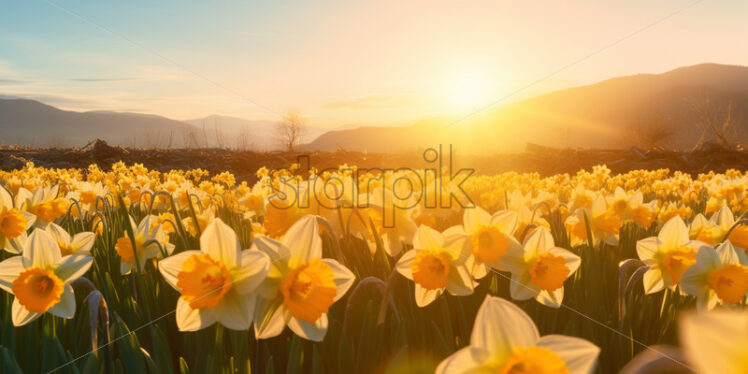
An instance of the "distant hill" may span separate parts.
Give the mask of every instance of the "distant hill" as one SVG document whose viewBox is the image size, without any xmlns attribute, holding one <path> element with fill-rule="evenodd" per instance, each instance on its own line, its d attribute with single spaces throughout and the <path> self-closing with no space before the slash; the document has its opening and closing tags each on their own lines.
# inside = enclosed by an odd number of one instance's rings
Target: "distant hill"
<svg viewBox="0 0 748 374">
<path fill-rule="evenodd" d="M 196 127 L 198 138 L 206 140 L 211 147 L 218 147 L 222 146 L 234 148 L 249 149 L 260 151 L 276 150 L 279 148 L 277 130 L 280 121 L 259 121 L 219 115 L 213 115 L 203 118 L 184 121 Z M 330 129 L 306 126 L 301 141 L 303 143 L 310 142 Z"/>
<path fill-rule="evenodd" d="M 186 123 L 159 116 L 133 113 L 101 112 L 83 112 L 65 111 L 33 100 L 19 99 L 0 99 L 0 144 L 19 144 L 39 146 L 81 147 L 96 138 L 101 138 L 111 144 L 148 147 L 167 147 L 170 142 L 173 147 L 184 145 L 184 135 L 195 129 Z"/>
<path fill-rule="evenodd" d="M 713 132 L 705 128 L 703 117 L 709 117 L 720 126 L 727 116 L 728 108 L 732 108 L 732 123 L 729 133 L 730 140 L 744 143 L 748 117 L 748 67 L 711 64 L 703 64 L 676 69 L 662 74 L 642 74 L 610 79 L 595 84 L 561 90 L 537 97 L 491 108 L 451 126 L 457 118 L 431 118 L 410 126 L 397 128 L 367 127 L 326 133 L 303 147 L 309 150 L 333 150 L 341 147 L 350 150 L 385 152 L 420 150 L 435 144 L 453 144 L 460 152 L 477 154 L 522 150 L 528 142 L 554 147 L 593 148 L 612 148 L 657 145 L 679 149 L 691 148 L 699 142 L 715 140 Z"/>
<path fill-rule="evenodd" d="M 185 121 L 172 120 L 158 115 L 104 111 L 79 112 L 62 110 L 37 101 L 6 96 L 0 96 L 0 144 L 18 144 L 36 146 L 80 147 L 97 138 L 104 139 L 108 144 L 134 147 L 209 148 L 219 147 L 248 150 L 264 151 L 277 149 L 276 128 L 278 122 L 266 121 L 255 121 L 215 115 L 200 119 Z M 309 141 L 324 133 L 327 129 L 308 127 L 302 141 Z"/>
</svg>

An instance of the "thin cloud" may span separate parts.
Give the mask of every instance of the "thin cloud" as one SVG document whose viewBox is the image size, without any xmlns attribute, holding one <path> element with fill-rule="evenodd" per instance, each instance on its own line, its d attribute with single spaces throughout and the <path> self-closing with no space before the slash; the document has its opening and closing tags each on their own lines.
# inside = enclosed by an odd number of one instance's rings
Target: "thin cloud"
<svg viewBox="0 0 748 374">
<path fill-rule="evenodd" d="M 351 99 L 332 102 L 325 105 L 326 108 L 333 109 L 371 109 L 389 107 L 399 107 L 407 105 L 411 103 L 411 100 L 407 98 L 382 95 L 370 95 Z"/>
<path fill-rule="evenodd" d="M 32 82 L 26 80 L 12 79 L 6 79 L 0 78 L 0 85 L 18 85 L 30 83 Z"/>
<path fill-rule="evenodd" d="M 70 81 L 81 82 L 108 82 L 129 81 L 134 81 L 139 79 L 137 78 L 71 78 Z"/>
</svg>

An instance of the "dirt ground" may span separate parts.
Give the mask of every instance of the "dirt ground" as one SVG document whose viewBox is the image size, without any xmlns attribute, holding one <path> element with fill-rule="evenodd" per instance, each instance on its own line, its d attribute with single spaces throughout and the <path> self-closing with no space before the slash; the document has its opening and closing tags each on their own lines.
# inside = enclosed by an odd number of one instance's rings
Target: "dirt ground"
<svg viewBox="0 0 748 374">
<path fill-rule="evenodd" d="M 371 154 L 347 151 L 301 153 L 236 151 L 220 149 L 132 149 L 108 146 L 104 141 L 96 141 L 81 149 L 40 148 L 28 149 L 0 149 L 0 170 L 11 170 L 23 167 L 28 160 L 39 166 L 58 168 L 84 168 L 91 164 L 96 164 L 106 171 L 115 162 L 122 161 L 128 164 L 140 163 L 149 168 L 161 171 L 201 168 L 216 173 L 228 170 L 240 180 L 256 181 L 255 172 L 259 167 L 282 168 L 300 160 L 304 169 L 307 162 L 318 169 L 335 168 L 342 164 L 355 165 L 361 168 L 435 168 L 441 159 L 442 166 L 448 166 L 450 151 L 444 146 L 440 159 L 437 150 L 396 154 Z M 695 175 L 709 171 L 722 172 L 728 169 L 748 170 L 748 151 L 727 149 L 714 145 L 707 145 L 690 152 L 659 150 L 643 150 L 635 148 L 624 150 L 558 150 L 528 144 L 527 150 L 521 153 L 505 154 L 498 153 L 491 156 L 468 156 L 457 150 L 452 150 L 453 170 L 467 168 L 474 169 L 476 174 L 495 174 L 508 171 L 527 172 L 537 172 L 544 176 L 560 173 L 575 173 L 580 169 L 591 169 L 593 165 L 605 164 L 615 173 L 621 173 L 636 169 L 649 169 L 668 168 L 672 171 L 678 170 Z"/>
</svg>

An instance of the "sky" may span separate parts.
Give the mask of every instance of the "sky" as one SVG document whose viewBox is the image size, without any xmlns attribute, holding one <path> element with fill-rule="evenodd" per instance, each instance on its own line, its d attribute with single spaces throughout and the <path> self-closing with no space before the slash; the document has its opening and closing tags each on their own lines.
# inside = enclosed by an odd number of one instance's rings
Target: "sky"
<svg viewBox="0 0 748 374">
<path fill-rule="evenodd" d="M 330 128 L 347 125 L 402 125 L 433 116 L 464 114 L 497 102 L 507 102 L 622 75 L 665 72 L 674 68 L 708 62 L 748 66 L 748 0 L 681 0 L 583 1 L 563 0 L 493 1 L 285 1 L 161 1 L 0 0 L 0 94 L 36 99 L 67 110 L 111 110 L 156 114 L 183 120 L 218 114 L 257 120 L 276 120 L 289 111 L 298 111 L 310 125 Z"/>
</svg>

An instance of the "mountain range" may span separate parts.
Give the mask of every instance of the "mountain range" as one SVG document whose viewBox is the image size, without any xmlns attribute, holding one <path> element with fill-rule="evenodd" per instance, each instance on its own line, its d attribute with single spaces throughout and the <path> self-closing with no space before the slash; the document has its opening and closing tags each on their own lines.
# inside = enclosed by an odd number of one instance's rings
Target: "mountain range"
<svg viewBox="0 0 748 374">
<path fill-rule="evenodd" d="M 617 148 L 633 146 L 659 146 L 685 150 L 707 141 L 745 143 L 748 114 L 748 66 L 702 64 L 677 69 L 661 74 L 642 74 L 615 78 L 589 85 L 560 90 L 536 97 L 493 107 L 462 117 L 439 117 L 427 118 L 408 126 L 357 127 L 349 125 L 332 130 L 307 126 L 301 150 L 329 150 L 342 149 L 373 152 L 397 152 L 419 150 L 438 144 L 451 144 L 462 153 L 480 154 L 519 151 L 529 143 L 561 148 Z M 37 146 L 81 146 L 98 137 L 111 144 L 139 147 L 221 147 L 265 151 L 278 149 L 276 133 L 277 121 L 262 121 L 215 115 L 193 120 L 179 121 L 156 115 L 104 111 L 86 112 L 65 111 L 33 100 L 0 96 L 0 144 L 21 144 Z"/>
<path fill-rule="evenodd" d="M 389 152 L 421 150 L 436 144 L 450 144 L 464 153 L 479 154 L 520 151 L 529 143 L 560 148 L 618 148 L 634 146 L 657 146 L 687 150 L 701 143 L 720 140 L 710 123 L 729 141 L 737 143 L 745 142 L 748 114 L 748 67 L 730 65 L 702 64 L 677 69 L 661 74 L 642 74 L 615 78 L 589 85 L 561 90 L 540 96 L 490 108 L 468 117 L 442 117 L 426 119 L 410 126 L 397 128 L 365 127 L 349 130 L 327 132 L 304 147 L 310 150 L 332 150 L 342 147 L 346 149 L 374 152 Z"/>
</svg>

